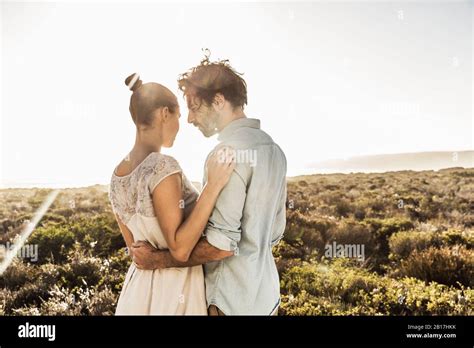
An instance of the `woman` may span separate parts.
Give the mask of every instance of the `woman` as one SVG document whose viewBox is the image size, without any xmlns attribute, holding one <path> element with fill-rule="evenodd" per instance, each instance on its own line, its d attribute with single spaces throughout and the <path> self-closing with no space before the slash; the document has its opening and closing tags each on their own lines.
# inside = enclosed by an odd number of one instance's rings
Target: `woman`
<svg viewBox="0 0 474 348">
<path fill-rule="evenodd" d="M 221 156 L 213 155 L 208 161 L 208 181 L 200 195 L 185 176 L 176 160 L 171 157 L 160 153 L 161 147 L 171 147 L 179 129 L 180 112 L 176 97 L 168 88 L 156 83 L 142 83 L 137 74 L 133 74 L 124 81 L 133 92 L 129 109 L 136 128 L 136 139 L 134 147 L 123 161 L 114 170 L 110 186 L 110 202 L 129 251 L 134 241 L 145 240 L 160 249 L 168 249 L 176 260 L 186 262 L 201 236 L 220 192 L 229 179 L 235 165 L 232 154 L 223 161 Z M 206 315 L 207 311 L 202 266 L 153 270 L 140 270 L 132 263 L 126 276 L 116 310 L 116 315 L 177 314 Z"/>
</svg>

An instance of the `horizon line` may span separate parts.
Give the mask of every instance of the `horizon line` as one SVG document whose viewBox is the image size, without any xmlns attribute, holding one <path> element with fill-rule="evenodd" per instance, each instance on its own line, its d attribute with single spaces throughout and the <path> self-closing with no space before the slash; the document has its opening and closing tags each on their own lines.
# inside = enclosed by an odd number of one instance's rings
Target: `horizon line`
<svg viewBox="0 0 474 348">
<path fill-rule="evenodd" d="M 420 170 L 406 169 L 382 171 L 372 170 L 336 170 L 327 171 L 321 170 L 310 173 L 305 173 L 288 176 L 285 176 L 287 180 L 305 176 L 322 175 L 343 175 L 366 174 L 380 174 L 404 172 L 435 172 L 449 170 L 470 170 L 474 169 L 474 165 L 471 167 L 455 166 L 436 169 L 428 169 Z M 102 183 L 98 182 L 92 183 L 70 183 L 72 184 L 45 182 L 44 183 L 32 182 L 25 182 L 13 183 L 0 183 L 0 190 L 15 189 L 71 189 L 90 188 L 96 186 L 102 187 L 109 186 L 109 183 Z M 197 184 L 201 185 L 202 182 L 190 180 L 193 184 Z"/>
</svg>

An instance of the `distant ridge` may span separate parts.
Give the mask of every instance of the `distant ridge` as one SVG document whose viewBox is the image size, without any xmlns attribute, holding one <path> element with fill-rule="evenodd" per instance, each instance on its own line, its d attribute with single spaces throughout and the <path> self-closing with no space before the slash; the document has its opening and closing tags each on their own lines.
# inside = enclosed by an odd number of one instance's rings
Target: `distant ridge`
<svg viewBox="0 0 474 348">
<path fill-rule="evenodd" d="M 387 154 L 351 157 L 347 159 L 335 159 L 312 163 L 307 167 L 317 172 L 331 173 L 339 172 L 343 173 L 354 172 L 381 172 L 411 170 L 417 171 L 430 170 L 437 170 L 455 167 L 470 168 L 474 167 L 474 151 L 447 151 L 443 152 L 428 152 Z"/>
</svg>

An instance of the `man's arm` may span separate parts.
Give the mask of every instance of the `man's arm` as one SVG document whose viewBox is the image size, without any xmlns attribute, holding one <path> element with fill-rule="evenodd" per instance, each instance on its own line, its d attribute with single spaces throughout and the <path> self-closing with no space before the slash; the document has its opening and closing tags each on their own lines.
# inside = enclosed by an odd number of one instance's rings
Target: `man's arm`
<svg viewBox="0 0 474 348">
<path fill-rule="evenodd" d="M 148 242 L 142 241 L 137 242 L 132 245 L 133 254 L 133 260 L 138 268 L 149 270 L 176 267 L 189 267 L 203 264 L 214 261 L 218 261 L 234 255 L 234 252 L 219 249 L 211 245 L 205 238 L 201 238 L 193 250 L 190 257 L 187 262 L 180 262 L 174 259 L 168 250 L 159 250 L 150 245 Z"/>
<path fill-rule="evenodd" d="M 175 267 L 189 267 L 223 259 L 238 254 L 238 244 L 241 239 L 241 221 L 243 214 L 244 205 L 246 200 L 246 185 L 249 167 L 243 164 L 237 164 L 227 184 L 221 192 L 218 198 L 215 206 L 205 230 L 205 238 L 201 238 L 193 250 L 190 257 L 187 262 L 179 262 L 174 259 L 168 251 L 160 251 L 154 248 L 148 243 L 143 241 L 132 244 L 133 259 L 139 269 L 151 269 Z"/>
</svg>

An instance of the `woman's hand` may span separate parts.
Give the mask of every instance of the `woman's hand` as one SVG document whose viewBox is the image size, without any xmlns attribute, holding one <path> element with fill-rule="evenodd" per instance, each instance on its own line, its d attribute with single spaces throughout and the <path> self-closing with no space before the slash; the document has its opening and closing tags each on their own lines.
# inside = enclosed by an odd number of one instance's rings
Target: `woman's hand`
<svg viewBox="0 0 474 348">
<path fill-rule="evenodd" d="M 207 162 L 207 185 L 220 191 L 228 182 L 233 171 L 235 167 L 235 150 L 232 148 L 227 146 L 219 149 L 214 152 L 209 158 Z"/>
</svg>

